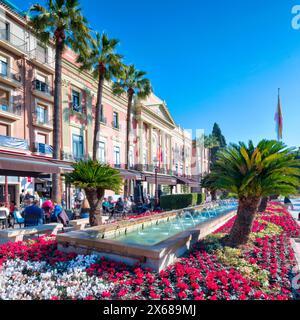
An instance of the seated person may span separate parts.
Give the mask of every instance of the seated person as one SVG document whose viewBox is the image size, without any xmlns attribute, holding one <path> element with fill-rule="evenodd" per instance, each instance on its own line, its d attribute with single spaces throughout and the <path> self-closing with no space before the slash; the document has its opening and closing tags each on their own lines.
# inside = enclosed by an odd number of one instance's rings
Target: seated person
<svg viewBox="0 0 300 320">
<path fill-rule="evenodd" d="M 123 215 L 125 211 L 124 208 L 124 203 L 122 198 L 120 198 L 122 197 L 118 198 L 118 200 L 115 205 L 113 213 L 111 216 L 114 214 L 121 214 Z"/>
<path fill-rule="evenodd" d="M 103 205 L 104 212 L 109 213 L 111 213 L 109 214 L 113 213 L 114 209 L 115 206 L 113 202 L 113 198 L 110 196 L 109 198 L 108 196 L 108 200 L 103 202 L 102 207 Z"/>
<path fill-rule="evenodd" d="M 25 225 L 28 226 L 32 226 L 42 224 L 44 223 L 44 213 L 42 209 L 38 206 L 40 201 L 34 200 L 32 205 L 29 206 L 25 208 L 24 213 Z"/>
<path fill-rule="evenodd" d="M 125 213 L 131 212 L 132 210 L 132 203 L 126 196 L 124 199 L 124 209 Z"/>
</svg>

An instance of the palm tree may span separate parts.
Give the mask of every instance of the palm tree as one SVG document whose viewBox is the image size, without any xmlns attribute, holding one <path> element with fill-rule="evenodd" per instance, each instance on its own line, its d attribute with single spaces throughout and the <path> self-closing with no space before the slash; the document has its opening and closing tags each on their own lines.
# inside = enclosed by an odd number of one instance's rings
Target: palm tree
<svg viewBox="0 0 300 320">
<path fill-rule="evenodd" d="M 299 184 L 300 165 L 300 161 L 295 158 L 294 149 L 288 148 L 281 142 L 273 140 L 262 140 L 255 148 L 251 140 L 247 145 L 241 142 L 238 144 L 231 144 L 226 148 L 219 152 L 212 171 L 207 178 L 207 182 L 212 187 L 230 192 L 236 194 L 239 200 L 239 204 L 237 213 L 237 217 L 228 239 L 228 244 L 232 246 L 237 246 L 247 243 L 255 216 L 262 197 L 266 197 L 273 194 L 280 194 L 285 195 L 297 193 Z"/>
<path fill-rule="evenodd" d="M 87 25 L 87 21 L 83 16 L 77 0 L 47 0 L 45 7 L 39 4 L 34 4 L 30 9 L 31 17 L 29 25 L 41 41 L 48 45 L 53 42 L 55 46 L 55 60 L 54 103 L 53 118 L 54 122 L 53 131 L 53 159 L 60 159 L 61 119 L 61 105 L 62 63 L 62 56 L 65 46 L 68 45 L 76 52 L 87 46 L 87 42 L 89 38 L 89 29 Z M 59 202 L 61 198 L 60 187 L 60 178 L 59 174 L 53 174 L 52 179 L 52 195 L 53 199 Z"/>
<path fill-rule="evenodd" d="M 82 160 L 78 162 L 73 164 L 74 171 L 70 172 L 72 173 L 65 174 L 66 182 L 77 187 L 85 190 L 86 196 L 89 202 L 90 206 L 89 222 L 91 226 L 96 226 L 102 223 L 101 218 L 101 205 L 104 195 L 105 190 L 111 190 L 115 192 L 115 193 L 119 193 L 122 185 L 122 179 L 118 170 L 110 167 L 110 166 L 91 159 L 87 160 Z"/>
<path fill-rule="evenodd" d="M 126 93 L 128 101 L 127 110 L 126 140 L 126 149 L 125 168 L 128 169 L 129 167 L 130 132 L 131 124 L 131 114 L 132 110 L 133 100 L 135 96 L 138 98 L 143 99 L 147 97 L 151 94 L 152 90 L 150 82 L 147 78 L 143 77 L 147 74 L 142 71 L 136 69 L 134 65 L 123 65 L 122 69 L 120 73 L 118 81 L 113 84 L 113 90 L 114 94 L 119 95 Z M 125 195 L 128 191 L 128 186 L 126 186 Z"/>
<path fill-rule="evenodd" d="M 115 53 L 116 46 L 120 42 L 116 39 L 109 39 L 107 34 L 103 33 L 101 36 L 97 31 L 96 38 L 91 40 L 91 46 L 90 50 L 83 50 L 78 57 L 78 61 L 81 65 L 81 69 L 84 70 L 92 71 L 94 78 L 98 80 L 97 100 L 96 105 L 94 134 L 93 141 L 93 160 L 97 160 L 98 141 L 100 129 L 103 89 L 105 80 L 110 81 L 113 77 L 117 75 L 120 70 L 121 66 L 121 60 L 122 56 Z"/>
</svg>

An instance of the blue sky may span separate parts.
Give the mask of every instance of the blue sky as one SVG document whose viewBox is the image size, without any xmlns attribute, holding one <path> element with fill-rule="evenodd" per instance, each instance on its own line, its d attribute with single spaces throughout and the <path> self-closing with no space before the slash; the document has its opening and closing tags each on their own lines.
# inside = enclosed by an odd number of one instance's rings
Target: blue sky
<svg viewBox="0 0 300 320">
<path fill-rule="evenodd" d="M 118 51 L 126 57 L 125 62 L 134 64 L 139 68 L 148 72 L 148 76 L 151 80 L 156 94 L 166 101 L 175 121 L 186 128 L 195 130 L 203 128 L 208 134 L 212 129 L 213 123 L 218 122 L 226 139 L 231 142 L 244 141 L 252 139 L 256 142 L 263 138 L 276 138 L 274 117 L 277 103 L 277 90 L 280 86 L 283 112 L 283 139 L 289 146 L 300 146 L 300 30 L 294 30 L 291 26 L 292 15 L 291 10 L 294 5 L 300 5 L 300 0 L 159 0 L 144 1 L 136 0 L 125 0 L 104 1 L 94 0 L 81 0 L 82 8 L 92 27 L 100 31 L 104 30 L 112 37 L 117 37 L 121 42 Z M 12 2 L 24 9 L 35 1 L 13 0 Z"/>
</svg>

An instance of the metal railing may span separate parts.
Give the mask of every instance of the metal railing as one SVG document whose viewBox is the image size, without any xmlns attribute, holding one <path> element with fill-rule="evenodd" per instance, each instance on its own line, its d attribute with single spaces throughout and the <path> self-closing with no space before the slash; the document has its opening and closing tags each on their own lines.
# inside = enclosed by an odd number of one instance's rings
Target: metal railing
<svg viewBox="0 0 300 320">
<path fill-rule="evenodd" d="M 33 59 L 40 63 L 45 64 L 50 67 L 53 68 L 55 67 L 55 61 L 53 57 L 53 61 L 50 61 L 49 57 L 48 52 L 38 48 L 37 48 L 33 50 L 32 50 L 29 55 L 31 59 Z"/>
<path fill-rule="evenodd" d="M 53 147 L 50 145 L 37 142 L 35 144 L 35 151 L 39 153 L 44 154 L 52 155 L 53 153 Z"/>
<path fill-rule="evenodd" d="M 17 71 L 10 67 L 2 65 L 1 69 L 0 70 L 0 77 L 4 78 L 5 79 L 11 80 L 18 83 L 21 83 L 22 79 L 21 72 L 19 71 Z"/>
<path fill-rule="evenodd" d="M 24 53 L 27 52 L 27 44 L 25 40 L 17 36 L 8 30 L 6 29 L 0 29 L 0 40 L 2 40 L 6 41 L 11 44 L 18 49 L 24 52 Z"/>
<path fill-rule="evenodd" d="M 25 150 L 29 150 L 29 145 L 27 140 L 16 138 L 13 137 L 0 135 L 0 146 L 8 148 L 20 149 Z"/>
<path fill-rule="evenodd" d="M 0 99 L 0 112 L 2 111 L 10 113 L 16 115 L 21 116 L 21 104 L 18 104 L 14 102 L 9 101 L 5 99 Z"/>
<path fill-rule="evenodd" d="M 53 89 L 48 84 L 37 79 L 36 79 L 32 81 L 33 89 L 43 93 L 47 95 L 53 95 Z"/>
</svg>

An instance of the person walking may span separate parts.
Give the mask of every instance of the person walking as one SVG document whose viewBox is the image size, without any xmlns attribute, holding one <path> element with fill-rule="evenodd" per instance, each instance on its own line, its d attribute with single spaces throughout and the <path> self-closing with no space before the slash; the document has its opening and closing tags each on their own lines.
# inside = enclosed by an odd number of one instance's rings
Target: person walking
<svg viewBox="0 0 300 320">
<path fill-rule="evenodd" d="M 3 230 L 6 226 L 7 228 L 7 223 L 9 219 L 9 209 L 5 207 L 5 204 L 4 203 L 0 203 L 0 211 L 1 215 L 0 217 L 0 221 L 2 224 L 2 228 Z"/>
</svg>

